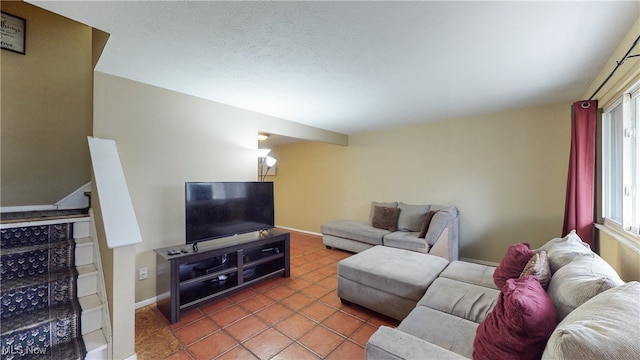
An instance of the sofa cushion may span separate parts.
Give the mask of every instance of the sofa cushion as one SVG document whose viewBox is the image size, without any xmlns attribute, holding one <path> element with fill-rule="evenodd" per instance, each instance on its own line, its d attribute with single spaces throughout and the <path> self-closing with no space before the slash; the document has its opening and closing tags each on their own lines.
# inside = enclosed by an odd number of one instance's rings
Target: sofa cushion
<svg viewBox="0 0 640 360">
<path fill-rule="evenodd" d="M 473 348 L 473 343 L 471 340 L 475 335 L 478 324 L 474 322 L 421 305 L 415 307 L 403 321 L 399 325 L 397 329 L 448 350 L 469 358 L 472 358 Z M 425 354 L 428 356 L 416 358 L 419 359 L 430 359 L 430 354 Z"/>
<path fill-rule="evenodd" d="M 575 309 L 591 298 L 602 292 L 620 285 L 624 283 L 613 268 L 595 253 L 591 252 L 590 254 L 582 254 L 567 264 L 558 269 L 551 278 L 547 291 L 558 311 L 559 319 L 562 319 Z"/>
<path fill-rule="evenodd" d="M 415 232 L 419 232 L 424 221 L 425 216 L 429 210 L 429 205 L 413 205 L 400 202 L 399 201 L 398 206 L 400 210 L 400 214 L 398 219 L 397 230 L 402 231 Z"/>
<path fill-rule="evenodd" d="M 416 232 L 411 232 L 398 231 L 390 233 L 384 236 L 383 241 L 383 245 L 397 248 L 404 249 L 426 253 L 428 252 L 428 246 L 426 243 L 425 239 L 418 237 Z"/>
<path fill-rule="evenodd" d="M 557 323 L 557 314 L 552 302 L 538 281 L 534 276 L 529 276 L 522 279 L 508 279 L 493 310 L 479 326 L 473 344 L 473 358 L 477 360 L 482 359 L 540 359 L 545 347 L 547 340 L 552 333 Z"/>
<path fill-rule="evenodd" d="M 538 251 L 546 251 L 549 259 L 552 275 L 560 268 L 571 262 L 575 258 L 585 255 L 589 255 L 593 253 L 588 244 L 584 243 L 576 233 L 575 231 L 572 231 L 563 238 L 554 238 L 538 249 Z"/>
<path fill-rule="evenodd" d="M 546 289 L 550 280 L 551 276 L 551 272 L 549 262 L 547 255 L 545 251 L 540 251 L 533 256 L 526 265 L 524 269 L 520 275 L 520 279 L 530 275 L 534 275 L 543 287 Z"/>
<path fill-rule="evenodd" d="M 640 353 L 640 297 L 640 282 L 630 282 L 597 295 L 589 300 L 569 314 L 558 324 L 548 341 L 542 359 L 579 359 L 583 360 L 608 359 L 637 359 Z"/>
<path fill-rule="evenodd" d="M 321 232 L 324 234 L 330 235 L 342 238 L 350 239 L 373 245 L 382 245 L 384 236 L 390 233 L 390 231 L 372 227 L 369 223 L 350 220 L 339 220 L 321 225 Z"/>
<path fill-rule="evenodd" d="M 431 209 L 435 210 L 439 210 L 433 217 L 430 223 L 429 227 L 425 236 L 427 243 L 432 247 L 438 239 L 439 239 L 440 235 L 447 225 L 458 217 L 458 209 L 454 206 L 446 207 L 432 206 Z"/>
<path fill-rule="evenodd" d="M 440 275 L 441 277 L 468 283 L 500 290 L 495 285 L 493 278 L 495 267 L 474 263 L 462 261 L 452 261 Z"/>
<path fill-rule="evenodd" d="M 518 278 L 531 258 L 535 255 L 535 251 L 531 250 L 528 243 L 521 243 L 519 244 L 514 244 L 509 247 L 505 255 L 496 269 L 493 276 L 496 285 L 500 290 L 505 284 L 507 279 L 511 279 Z"/>
<path fill-rule="evenodd" d="M 495 289 L 458 281 L 442 277 L 439 277 L 430 285 L 427 291 L 418 304 L 449 314 L 453 315 L 478 323 L 482 322 L 491 311 L 496 304 L 500 291 Z"/>
<path fill-rule="evenodd" d="M 370 337 L 366 345 L 366 359 L 372 360 L 375 359 L 427 359 L 450 360 L 468 360 L 468 358 L 456 353 L 447 350 L 441 347 L 409 334 L 386 326 L 380 326 L 378 330 Z"/>
<path fill-rule="evenodd" d="M 421 225 L 418 237 L 421 238 L 425 238 L 426 234 L 428 230 L 433 217 L 439 210 L 429 210 L 425 215 L 425 216 Z"/>
<path fill-rule="evenodd" d="M 377 246 L 342 260 L 338 263 L 338 275 L 358 283 L 406 298 L 418 301 L 424 294 L 427 288 L 447 265 L 448 261 L 439 257 L 411 251 L 382 246 Z"/>
<path fill-rule="evenodd" d="M 397 230 L 398 220 L 401 209 L 397 208 L 393 208 L 378 206 L 374 207 L 374 215 L 372 221 L 372 226 L 376 228 L 387 230 L 393 232 Z"/>
<path fill-rule="evenodd" d="M 372 225 L 373 216 L 374 216 L 375 207 L 377 206 L 395 208 L 398 206 L 398 202 L 379 202 L 373 201 L 371 204 L 370 208 L 369 219 L 368 218 L 369 225 Z"/>
</svg>

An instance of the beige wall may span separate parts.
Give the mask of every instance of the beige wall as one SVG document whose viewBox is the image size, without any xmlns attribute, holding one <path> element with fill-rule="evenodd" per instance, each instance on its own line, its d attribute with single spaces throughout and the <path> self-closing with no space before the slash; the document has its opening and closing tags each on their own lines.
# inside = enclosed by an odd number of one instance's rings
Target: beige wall
<svg viewBox="0 0 640 360">
<path fill-rule="evenodd" d="M 91 172 L 86 136 L 92 134 L 92 88 L 93 84 L 92 49 L 92 28 L 22 2 L 2 1 L 1 6 L 3 11 L 26 19 L 26 55 L 1 50 L 1 59 L 1 163 L 0 167 L 2 188 L 0 206 L 16 206 L 53 204 L 89 181 Z"/>
<path fill-rule="evenodd" d="M 620 276 L 625 281 L 640 281 L 640 245 L 631 240 L 627 240 L 618 235 L 612 236 L 612 233 L 605 231 L 599 231 L 600 251 L 601 257 L 614 267 Z"/>
<path fill-rule="evenodd" d="M 366 220 L 371 201 L 387 201 L 396 200 L 414 204 L 432 203 L 457 205 L 461 212 L 461 257 L 498 262 L 509 245 L 518 242 L 529 242 L 534 248 L 561 234 L 570 139 L 570 103 L 429 123 L 359 134 L 350 137 L 348 147 L 306 142 L 278 147 L 278 172 L 275 178 L 277 192 L 276 224 L 318 233 L 323 222 L 345 218 Z"/>
<path fill-rule="evenodd" d="M 143 243 L 136 246 L 136 268 L 148 267 L 150 276 L 148 280 L 136 281 L 136 301 L 142 301 L 155 297 L 155 248 L 183 245 L 185 241 L 184 206 L 184 181 L 257 181 L 257 132 L 264 131 L 296 137 L 346 143 L 346 136 L 306 126 L 190 96 L 97 72 L 95 76 L 94 137 L 115 140 L 143 239 Z"/>
</svg>

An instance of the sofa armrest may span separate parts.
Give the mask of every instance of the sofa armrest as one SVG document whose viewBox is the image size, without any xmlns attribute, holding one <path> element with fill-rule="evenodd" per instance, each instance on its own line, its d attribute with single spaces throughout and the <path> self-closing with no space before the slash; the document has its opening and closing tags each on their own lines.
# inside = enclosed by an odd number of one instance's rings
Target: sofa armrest
<svg viewBox="0 0 640 360">
<path fill-rule="evenodd" d="M 429 254 L 440 256 L 450 261 L 458 260 L 458 236 L 460 229 L 460 216 L 458 210 L 455 206 L 444 207 L 440 205 L 431 205 L 431 210 L 438 210 L 431 220 L 430 226 L 425 235 L 425 239 L 429 247 Z M 438 254 L 432 254 L 432 249 Z M 446 243 L 442 243 L 442 240 L 446 240 Z"/>
<path fill-rule="evenodd" d="M 457 239 L 449 236 L 449 229 L 445 228 L 437 240 L 433 245 L 429 247 L 428 253 L 432 255 L 441 257 L 446 259 L 450 261 L 450 262 L 458 260 L 457 246 Z"/>
<path fill-rule="evenodd" d="M 467 358 L 459 354 L 450 351 L 419 338 L 395 329 L 385 326 L 381 326 L 370 338 L 366 346 L 366 360 L 389 359 L 405 360 L 408 359 L 441 359 L 445 360 L 450 359 L 454 360 L 467 359 Z"/>
<path fill-rule="evenodd" d="M 450 213 L 443 216 L 445 220 L 436 226 L 427 233 L 426 240 L 429 247 L 428 253 L 437 256 L 443 257 L 451 262 L 454 261 L 459 260 L 459 217 L 457 209 L 454 206 L 446 210 Z"/>
</svg>

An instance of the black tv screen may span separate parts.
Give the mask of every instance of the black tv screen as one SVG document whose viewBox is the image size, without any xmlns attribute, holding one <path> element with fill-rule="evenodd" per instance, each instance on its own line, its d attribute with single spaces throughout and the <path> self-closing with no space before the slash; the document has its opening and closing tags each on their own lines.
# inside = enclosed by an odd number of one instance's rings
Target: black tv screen
<svg viewBox="0 0 640 360">
<path fill-rule="evenodd" d="M 245 233 L 270 229 L 274 227 L 274 205 L 273 182 L 185 182 L 185 193 L 186 243 L 190 244 Z"/>
</svg>

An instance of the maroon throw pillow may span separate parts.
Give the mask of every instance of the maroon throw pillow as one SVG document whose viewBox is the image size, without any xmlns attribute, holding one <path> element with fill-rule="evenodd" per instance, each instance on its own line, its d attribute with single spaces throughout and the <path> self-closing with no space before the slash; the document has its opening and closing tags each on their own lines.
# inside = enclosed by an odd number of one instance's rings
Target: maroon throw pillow
<svg viewBox="0 0 640 360">
<path fill-rule="evenodd" d="M 535 251 L 531 250 L 528 243 L 518 243 L 510 246 L 505 255 L 496 269 L 493 276 L 495 285 L 500 289 L 504 286 L 507 279 L 518 278 L 531 258 L 536 254 Z"/>
<path fill-rule="evenodd" d="M 433 217 L 439 210 L 432 210 L 428 211 L 423 222 L 419 233 L 418 238 L 425 238 L 427 232 L 430 224 Z"/>
<path fill-rule="evenodd" d="M 384 229 L 393 232 L 395 232 L 397 228 L 398 220 L 401 209 L 399 208 L 394 208 L 378 206 L 375 206 L 374 210 L 374 214 L 372 220 L 372 226 L 376 228 Z"/>
<path fill-rule="evenodd" d="M 473 345 L 473 360 L 517 359 L 521 360 L 540 359 L 547 343 L 557 324 L 557 313 L 550 298 L 534 276 L 531 275 L 521 279 L 511 279 L 507 280 L 494 309 L 490 312 L 482 323 L 478 326 Z"/>
</svg>

